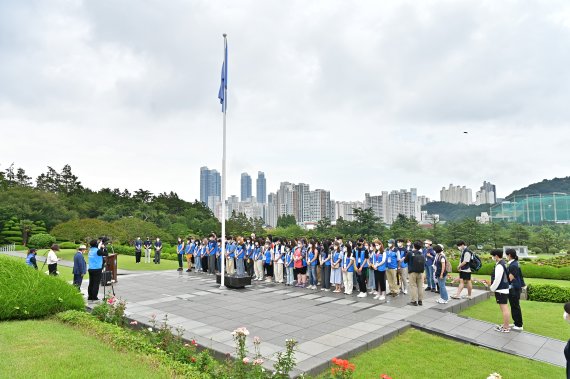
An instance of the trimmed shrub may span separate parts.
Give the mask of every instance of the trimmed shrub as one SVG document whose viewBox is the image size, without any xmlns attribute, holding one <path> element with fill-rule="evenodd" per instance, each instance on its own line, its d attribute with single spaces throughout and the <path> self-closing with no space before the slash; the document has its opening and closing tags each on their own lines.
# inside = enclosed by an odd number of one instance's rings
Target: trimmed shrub
<svg viewBox="0 0 570 379">
<path fill-rule="evenodd" d="M 70 309 L 79 310 L 84 309 L 85 305 L 82 295 L 73 286 L 58 278 L 49 276 L 26 265 L 23 261 L 0 256 L 0 320 L 37 318 L 46 316 Z"/>
<path fill-rule="evenodd" d="M 543 250 L 539 247 L 534 247 L 529 249 L 530 251 L 531 252 L 535 254 L 542 254 L 543 252 Z"/>
<path fill-rule="evenodd" d="M 78 245 L 72 242 L 60 242 L 59 245 L 60 249 L 75 249 L 79 246 Z"/>
<path fill-rule="evenodd" d="M 28 246 L 34 248 L 48 248 L 57 241 L 54 237 L 49 234 L 36 234 L 32 236 L 31 236 L 28 242 Z"/>
<path fill-rule="evenodd" d="M 539 284 L 529 284 L 527 288 L 528 299 L 532 301 L 545 302 L 561 303 L 565 303 L 570 301 L 570 288 L 566 288 L 553 285 Z"/>
</svg>

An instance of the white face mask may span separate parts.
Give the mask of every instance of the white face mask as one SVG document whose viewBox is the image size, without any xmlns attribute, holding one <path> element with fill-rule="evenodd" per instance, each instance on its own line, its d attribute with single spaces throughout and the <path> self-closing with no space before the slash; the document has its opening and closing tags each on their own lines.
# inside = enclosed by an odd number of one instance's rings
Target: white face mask
<svg viewBox="0 0 570 379">
<path fill-rule="evenodd" d="M 570 315 L 566 312 L 564 312 L 563 317 L 563 318 L 566 322 L 570 323 L 570 317 L 569 317 Z"/>
</svg>

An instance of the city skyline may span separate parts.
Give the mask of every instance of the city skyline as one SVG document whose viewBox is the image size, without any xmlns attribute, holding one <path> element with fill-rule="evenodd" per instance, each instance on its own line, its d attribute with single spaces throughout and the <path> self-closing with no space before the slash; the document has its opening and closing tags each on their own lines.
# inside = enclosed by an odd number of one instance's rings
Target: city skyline
<svg viewBox="0 0 570 379">
<path fill-rule="evenodd" d="M 193 175 L 204 165 L 221 171 L 222 119 L 218 97 L 224 32 L 228 34 L 229 70 L 227 129 L 227 194 L 240 195 L 240 173 L 255 173 L 260 166 L 267 174 L 266 188 L 275 189 L 282 179 L 331 190 L 333 198 L 351 200 L 386 189 L 417 188 L 424 195 L 436 200 L 442 185 L 459 183 L 475 190 L 486 180 L 497 186 L 499 198 L 537 181 L 568 175 L 565 141 L 569 140 L 570 58 L 565 52 L 570 40 L 570 6 L 565 2 L 372 2 L 347 3 L 330 1 L 266 3 L 237 1 L 226 4 L 185 2 L 172 4 L 151 0 L 141 4 L 97 2 L 0 2 L 0 22 L 3 34 L 19 37 L 11 43 L 0 44 L 0 123 L 3 127 L 3 144 L 0 170 L 4 170 L 13 162 L 35 179 L 50 166 L 59 169 L 69 163 L 84 186 L 97 190 L 102 188 L 145 189 L 155 194 L 174 191 L 189 202 L 201 197 Z M 531 154 L 548 136 L 548 154 Z M 191 181 L 179 180 L 190 175 Z"/>
</svg>

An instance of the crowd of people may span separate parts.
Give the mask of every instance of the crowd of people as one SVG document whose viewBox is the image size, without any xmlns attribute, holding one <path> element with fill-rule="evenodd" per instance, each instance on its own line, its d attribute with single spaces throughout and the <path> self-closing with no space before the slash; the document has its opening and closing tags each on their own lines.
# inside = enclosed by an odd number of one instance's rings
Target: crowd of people
<svg viewBox="0 0 570 379">
<path fill-rule="evenodd" d="M 178 270 L 183 271 L 186 262 L 186 271 L 193 271 L 212 275 L 221 272 L 223 258 L 226 275 L 248 276 L 257 281 L 273 282 L 315 290 L 330 291 L 350 295 L 356 290 L 359 297 L 373 296 L 382 302 L 389 296 L 410 295 L 411 305 L 422 306 L 425 291 L 439 293 L 438 303 L 445 304 L 450 300 L 444 283 L 451 272 L 451 265 L 444 252 L 443 245 L 433 244 L 431 240 L 419 241 L 389 239 L 385 244 L 378 239 L 368 241 L 363 238 L 345 241 L 339 235 L 334 240 L 290 239 L 268 237 L 259 238 L 252 234 L 248 237 L 228 237 L 224 256 L 222 258 L 221 240 L 213 233 L 207 238 L 178 238 L 177 246 Z M 470 263 L 471 254 L 461 240 L 457 245 L 461 253 L 460 273 L 461 283 L 453 298 L 460 298 L 463 288 L 467 287 L 467 295 L 462 296 L 470 298 L 472 292 Z M 153 244 L 149 237 L 144 242 L 139 238 L 134 242 L 136 263 L 140 262 L 143 249 L 146 261 L 150 263 L 150 250 L 154 245 L 155 251 L 154 263 L 159 263 L 162 244 L 158 238 Z"/>
</svg>

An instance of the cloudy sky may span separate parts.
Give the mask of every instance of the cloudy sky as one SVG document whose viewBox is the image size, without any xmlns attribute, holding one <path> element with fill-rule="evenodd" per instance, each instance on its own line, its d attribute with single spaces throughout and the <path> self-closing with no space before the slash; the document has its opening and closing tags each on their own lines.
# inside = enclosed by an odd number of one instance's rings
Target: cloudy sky
<svg viewBox="0 0 570 379">
<path fill-rule="evenodd" d="M 439 188 L 454 183 L 477 189 L 485 179 L 497 184 L 499 196 L 542 179 L 569 175 L 570 105 L 570 4 L 566 1 L 275 1 L 161 1 L 157 0 L 25 1 L 0 0 L 0 170 L 13 163 L 35 177 L 51 166 L 59 170 L 68 163 L 86 186 L 97 190 L 102 187 L 175 191 L 188 201 L 199 197 L 199 167 L 221 168 L 222 115 L 217 97 L 223 51 L 222 32 L 229 35 L 228 194 L 239 194 L 240 173 L 246 171 L 255 178 L 258 170 L 266 172 L 269 193 L 277 189 L 280 181 L 302 182 L 331 191 L 331 198 L 338 200 L 361 200 L 366 192 L 418 187 L 418 192 L 439 200 Z"/>
</svg>

